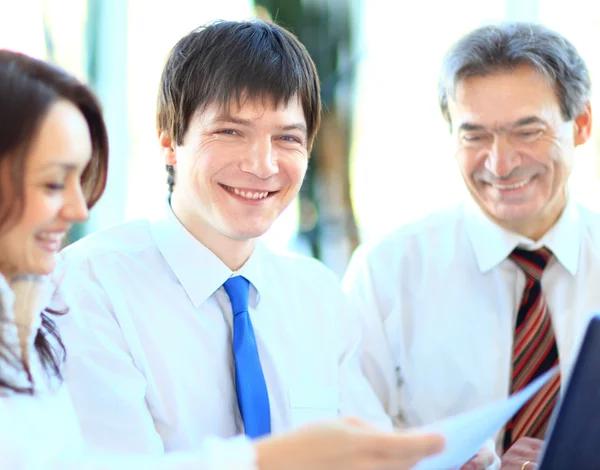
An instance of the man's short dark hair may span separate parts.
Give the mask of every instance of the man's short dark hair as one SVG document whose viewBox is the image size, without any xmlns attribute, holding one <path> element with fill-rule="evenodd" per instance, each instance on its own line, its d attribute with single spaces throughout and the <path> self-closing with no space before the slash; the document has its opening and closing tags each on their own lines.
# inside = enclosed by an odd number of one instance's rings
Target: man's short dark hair
<svg viewBox="0 0 600 470">
<path fill-rule="evenodd" d="M 247 21 L 219 21 L 197 28 L 177 42 L 170 54 L 162 74 L 157 106 L 157 128 L 166 131 L 178 145 L 182 144 L 184 135 L 193 114 L 214 102 L 227 106 L 233 98 L 240 104 L 242 99 L 272 99 L 277 104 L 286 103 L 295 95 L 299 97 L 305 116 L 310 146 L 319 127 L 321 110 L 319 80 L 315 66 L 306 49 L 294 35 L 277 25 L 257 20 Z"/>
<path fill-rule="evenodd" d="M 466 35 L 451 47 L 444 59 L 439 82 L 438 97 L 441 110 L 444 117 L 451 126 L 448 108 L 448 96 L 452 96 L 458 83 L 465 78 L 473 76 L 485 76 L 501 71 L 510 70 L 523 65 L 534 68 L 554 86 L 561 108 L 562 116 L 566 121 L 570 121 L 583 111 L 590 99 L 591 85 L 588 68 L 574 46 L 563 36 L 539 24 L 527 23 L 507 23 L 499 25 L 490 25 L 479 28 Z"/>
<path fill-rule="evenodd" d="M 286 104 L 292 97 L 297 96 L 302 106 L 307 127 L 307 146 L 310 151 L 319 127 L 321 114 L 320 84 L 315 65 L 306 49 L 294 35 L 277 25 L 258 20 L 246 21 L 217 21 L 194 30 L 178 41 L 170 53 L 161 77 L 157 107 L 157 130 L 167 132 L 175 144 L 181 145 L 193 114 L 216 102 L 227 108 L 233 99 L 240 105 L 244 99 L 265 101 L 271 100 L 276 104 Z M 169 189 L 171 193 L 175 180 L 174 168 L 167 166 Z"/>
</svg>

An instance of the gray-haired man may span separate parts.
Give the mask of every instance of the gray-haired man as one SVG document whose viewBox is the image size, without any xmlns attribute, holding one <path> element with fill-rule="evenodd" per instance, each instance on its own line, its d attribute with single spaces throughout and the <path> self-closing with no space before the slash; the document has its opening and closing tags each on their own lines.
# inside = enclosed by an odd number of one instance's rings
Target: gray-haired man
<svg viewBox="0 0 600 470">
<path fill-rule="evenodd" d="M 588 141 L 591 132 L 590 79 L 586 65 L 573 46 L 564 37 L 540 25 L 519 23 L 478 28 L 455 43 L 444 58 L 438 95 L 441 109 L 454 137 L 454 154 L 471 198 L 452 211 L 436 214 L 407 227 L 401 228 L 373 247 L 357 250 L 344 281 L 347 292 L 364 313 L 364 370 L 389 413 L 403 426 L 424 424 L 503 397 L 521 388 L 557 363 L 562 372 L 511 420 L 494 444 L 504 469 L 533 469 L 554 404 L 590 313 L 600 309 L 600 290 L 588 288 L 600 284 L 600 217 L 570 199 L 567 185 L 576 147 Z"/>
</svg>

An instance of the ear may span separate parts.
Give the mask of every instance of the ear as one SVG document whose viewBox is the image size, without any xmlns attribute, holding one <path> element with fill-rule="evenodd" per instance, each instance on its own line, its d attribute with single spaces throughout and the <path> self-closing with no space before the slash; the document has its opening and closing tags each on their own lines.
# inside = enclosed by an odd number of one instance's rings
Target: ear
<svg viewBox="0 0 600 470">
<path fill-rule="evenodd" d="M 574 142 L 576 146 L 581 145 L 587 142 L 591 136 L 592 124 L 592 116 L 591 105 L 588 103 L 584 109 L 574 120 Z"/>
<path fill-rule="evenodd" d="M 177 161 L 176 157 L 175 144 L 168 133 L 165 131 L 159 131 L 158 136 L 161 151 L 161 155 L 164 157 L 166 165 L 176 166 Z"/>
</svg>

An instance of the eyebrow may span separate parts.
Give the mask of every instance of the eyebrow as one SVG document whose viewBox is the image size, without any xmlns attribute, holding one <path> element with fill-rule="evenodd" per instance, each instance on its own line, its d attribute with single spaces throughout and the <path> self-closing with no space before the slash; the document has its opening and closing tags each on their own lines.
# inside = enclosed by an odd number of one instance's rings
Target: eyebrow
<svg viewBox="0 0 600 470">
<path fill-rule="evenodd" d="M 75 171 L 79 169 L 79 165 L 73 163 L 57 162 L 50 162 L 39 169 L 40 171 L 44 171 L 58 167 L 66 171 L 66 172 Z"/>
<path fill-rule="evenodd" d="M 504 126 L 504 128 L 516 128 L 533 124 L 547 124 L 544 120 L 536 116 L 529 116 L 522 118 L 507 126 Z M 475 131 L 487 131 L 487 129 L 482 125 L 465 122 L 458 127 L 458 131 L 472 132 Z"/>
<path fill-rule="evenodd" d="M 546 124 L 546 122 L 542 119 L 536 116 L 529 116 L 518 120 L 514 123 L 512 127 L 519 127 L 528 125 L 533 124 Z"/>
<path fill-rule="evenodd" d="M 283 126 L 278 126 L 279 129 L 283 131 L 299 130 L 305 133 L 306 135 L 307 131 L 307 128 L 305 124 L 301 123 L 294 123 L 296 124 L 292 124 Z"/>
<path fill-rule="evenodd" d="M 478 131 L 485 130 L 485 127 L 482 125 L 478 125 L 467 122 L 463 122 L 458 128 L 458 131 L 468 131 L 466 132 L 473 131 Z"/>
<path fill-rule="evenodd" d="M 219 116 L 215 119 L 215 122 L 228 122 L 245 126 L 250 127 L 255 127 L 255 125 L 251 120 L 247 119 L 240 118 L 233 116 L 224 114 Z"/>
<path fill-rule="evenodd" d="M 249 127 L 254 128 L 256 127 L 255 122 L 249 119 L 245 119 L 229 115 L 219 115 L 215 121 L 218 122 L 228 122 Z M 285 125 L 277 126 L 278 130 L 285 131 L 299 130 L 307 134 L 307 127 L 304 123 L 298 122 L 300 123 L 296 123 Z"/>
</svg>

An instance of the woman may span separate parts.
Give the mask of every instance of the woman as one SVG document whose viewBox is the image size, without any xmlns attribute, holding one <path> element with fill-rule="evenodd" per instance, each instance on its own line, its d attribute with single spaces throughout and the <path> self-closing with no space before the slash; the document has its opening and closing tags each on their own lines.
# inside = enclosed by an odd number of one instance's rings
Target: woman
<svg viewBox="0 0 600 470">
<path fill-rule="evenodd" d="M 153 457 L 85 456 L 68 394 L 61 381 L 60 368 L 65 352 L 52 316 L 65 313 L 47 310 L 53 289 L 46 277 L 54 271 L 57 253 L 73 223 L 86 221 L 89 210 L 102 195 L 106 183 L 108 163 L 108 139 L 99 104 L 88 88 L 58 68 L 18 53 L 0 50 L 0 215 L 0 460 L 4 469 L 116 469 L 120 468 L 169 469 L 297 469 L 409 468 L 422 458 L 440 450 L 443 444 L 439 436 L 409 436 L 380 434 L 350 420 L 311 426 L 290 434 L 251 442 L 242 436 L 231 440 L 212 439 L 197 452 Z"/>
</svg>

